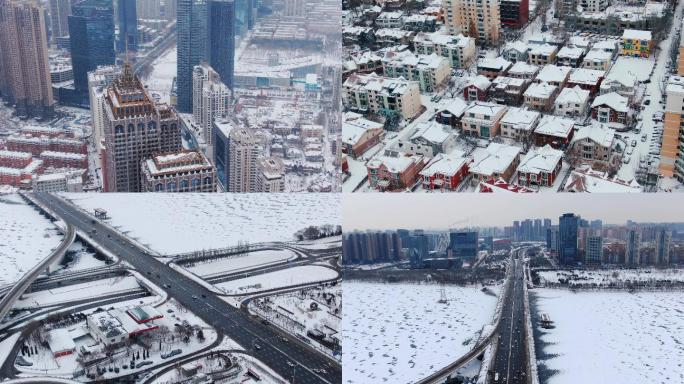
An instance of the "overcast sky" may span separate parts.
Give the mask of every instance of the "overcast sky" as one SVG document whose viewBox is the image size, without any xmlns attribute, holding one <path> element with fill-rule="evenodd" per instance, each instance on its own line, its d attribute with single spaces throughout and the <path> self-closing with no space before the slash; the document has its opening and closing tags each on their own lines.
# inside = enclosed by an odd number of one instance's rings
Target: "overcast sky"
<svg viewBox="0 0 684 384">
<path fill-rule="evenodd" d="M 453 227 L 480 226 L 509 226 L 515 220 L 530 218 L 551 218 L 554 225 L 558 223 L 558 217 L 564 213 L 575 213 L 587 219 L 602 219 L 605 224 L 623 224 L 629 219 L 641 222 L 684 222 L 684 194 L 593 194 L 547 193 L 514 194 L 470 193 L 357 193 L 342 195 L 343 227 L 345 231 L 357 229 L 447 229 Z"/>
</svg>

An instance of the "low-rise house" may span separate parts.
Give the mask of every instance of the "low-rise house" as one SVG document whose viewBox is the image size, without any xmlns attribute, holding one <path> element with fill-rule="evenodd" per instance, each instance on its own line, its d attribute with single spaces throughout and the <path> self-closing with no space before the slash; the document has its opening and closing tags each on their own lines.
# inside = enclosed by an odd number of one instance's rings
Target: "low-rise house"
<svg viewBox="0 0 684 384">
<path fill-rule="evenodd" d="M 586 112 L 590 95 L 590 91 L 582 89 L 578 86 L 572 87 L 574 88 L 567 87 L 561 90 L 554 103 L 554 111 L 556 115 L 568 117 L 583 117 Z"/>
<path fill-rule="evenodd" d="M 528 81 L 524 79 L 513 78 L 509 77 L 500 76 L 495 78 L 490 89 L 490 94 L 493 102 L 500 104 L 512 106 L 517 106 L 521 104 L 523 100 L 523 94 L 528 85 Z"/>
<path fill-rule="evenodd" d="M 396 152 L 388 151 L 383 155 L 379 156 L 372 159 L 366 164 L 367 168 L 370 187 L 382 191 L 388 191 L 401 190 L 412 187 L 417 183 L 419 172 L 424 168 L 426 161 L 422 155 L 404 155 Z"/>
<path fill-rule="evenodd" d="M 571 71 L 567 83 L 568 88 L 578 86 L 586 90 L 590 91 L 592 95 L 597 94 L 602 81 L 606 74 L 606 71 L 595 70 L 584 68 L 576 68 Z"/>
<path fill-rule="evenodd" d="M 397 145 L 399 151 L 411 154 L 419 154 L 429 159 L 440 153 L 447 153 L 454 149 L 457 143 L 457 137 L 449 126 L 443 125 L 435 121 L 428 121 L 419 123 L 416 130 L 406 141 L 400 140 Z"/>
<path fill-rule="evenodd" d="M 477 63 L 477 73 L 488 78 L 489 79 L 493 79 L 499 76 L 506 74 L 508 70 L 513 64 L 502 57 L 498 57 L 496 58 L 489 58 L 479 59 Z"/>
<path fill-rule="evenodd" d="M 431 92 L 446 82 L 451 70 L 448 60 L 436 54 L 424 55 L 416 55 L 409 51 L 401 52 L 388 52 L 382 60 L 383 66 L 383 72 L 385 76 L 393 78 L 401 77 L 408 80 L 418 82 L 420 86 L 421 91 L 427 92 Z"/>
<path fill-rule="evenodd" d="M 375 31 L 375 44 L 381 47 L 388 47 L 402 45 L 411 45 L 416 33 L 412 31 L 410 31 L 392 28 L 382 28 Z"/>
<path fill-rule="evenodd" d="M 596 97 L 591 106 L 591 117 L 601 123 L 612 123 L 629 124 L 629 108 L 628 99 L 615 92 L 611 92 Z"/>
<path fill-rule="evenodd" d="M 567 147 L 571 141 L 573 136 L 575 123 L 574 120 L 562 117 L 548 115 L 544 115 L 535 129 L 535 142 L 536 146 L 541 147 L 547 145 L 547 144 L 557 149 L 563 149 Z"/>
<path fill-rule="evenodd" d="M 532 83 L 524 93 L 524 103 L 527 107 L 541 111 L 550 111 L 553 107 L 553 103 L 558 92 L 558 87 L 554 85 L 546 83 Z"/>
<path fill-rule="evenodd" d="M 471 63 L 475 56 L 476 50 L 475 39 L 463 36 L 462 34 L 455 36 L 438 33 L 418 33 L 413 42 L 416 53 L 426 55 L 434 53 L 448 59 L 452 68 L 465 68 Z"/>
<path fill-rule="evenodd" d="M 463 90 L 464 99 L 471 102 L 476 101 L 485 101 L 488 96 L 488 91 L 491 85 L 491 81 L 486 77 L 481 75 L 477 75 Z"/>
<path fill-rule="evenodd" d="M 598 49 L 592 49 L 583 58 L 581 67 L 584 68 L 596 70 L 608 71 L 612 63 L 613 53 Z"/>
<path fill-rule="evenodd" d="M 343 63 L 344 69 L 343 75 L 345 79 L 352 73 L 357 73 L 366 74 L 374 72 L 378 72 L 382 70 L 382 66 L 381 57 L 369 50 L 364 50 L 362 51 L 355 52 L 350 55 L 348 60 Z"/>
<path fill-rule="evenodd" d="M 528 53 L 528 58 L 527 63 L 541 66 L 554 63 L 556 59 L 557 54 L 559 50 L 558 46 L 553 45 L 549 44 L 541 44 L 537 45 L 532 45 Z"/>
<path fill-rule="evenodd" d="M 342 29 L 343 45 L 353 45 L 357 44 L 363 47 L 367 47 L 374 44 L 376 39 L 374 30 L 370 27 L 350 26 L 344 26 Z"/>
<path fill-rule="evenodd" d="M 513 63 L 520 62 L 526 62 L 528 57 L 528 53 L 530 49 L 528 45 L 522 41 L 514 41 L 516 42 L 509 43 L 504 46 L 502 53 L 503 58 Z"/>
<path fill-rule="evenodd" d="M 651 31 L 643 30 L 625 29 L 622 36 L 621 49 L 622 55 L 638 57 L 649 57 L 653 46 L 653 40 Z"/>
<path fill-rule="evenodd" d="M 541 83 L 543 82 L 554 85 L 562 89 L 565 86 L 572 68 L 563 66 L 558 66 L 551 64 L 543 66 L 535 78 L 534 82 Z"/>
<path fill-rule="evenodd" d="M 469 172 L 469 165 L 473 160 L 460 151 L 455 151 L 448 154 L 440 153 L 431 160 L 420 173 L 421 181 L 423 188 L 429 190 L 441 189 L 449 191 L 455 191 L 467 176 Z"/>
<path fill-rule="evenodd" d="M 362 155 L 370 148 L 379 143 L 384 135 L 383 124 L 365 119 L 362 115 L 351 112 L 345 113 L 342 128 L 342 152 L 353 158 L 356 158 Z"/>
<path fill-rule="evenodd" d="M 500 178 L 496 179 L 495 178 L 484 180 L 479 183 L 478 192 L 483 193 L 531 193 L 538 192 L 526 187 L 515 184 L 511 184 L 504 180 Z"/>
<path fill-rule="evenodd" d="M 556 57 L 556 61 L 557 65 L 560 65 L 574 67 L 578 67 L 581 65 L 586 52 L 586 50 L 582 48 L 576 47 L 566 47 L 561 48 Z"/>
<path fill-rule="evenodd" d="M 614 166 L 618 164 L 619 160 L 619 156 L 614 152 L 615 142 L 615 130 L 604 124 L 594 122 L 589 125 L 581 127 L 575 134 L 571 142 L 570 154 L 577 160 L 582 163 L 594 164 L 598 162 L 605 166 Z"/>
<path fill-rule="evenodd" d="M 594 170 L 589 166 L 584 166 L 575 169 L 571 172 L 564 187 L 564 192 L 591 193 L 641 193 L 643 189 L 635 179 L 629 180 L 624 180 L 617 177 L 618 176 L 611 177 L 608 172 Z"/>
<path fill-rule="evenodd" d="M 437 23 L 438 17 L 433 15 L 415 14 L 408 16 L 404 16 L 403 21 L 403 28 L 409 30 L 419 32 L 435 32 L 437 27 Z"/>
<path fill-rule="evenodd" d="M 448 125 L 453 128 L 461 128 L 461 119 L 469 104 L 463 99 L 457 97 L 455 98 L 442 98 L 435 106 L 437 110 L 435 117 L 436 121 L 442 124 Z"/>
<path fill-rule="evenodd" d="M 536 77 L 540 70 L 540 67 L 535 65 L 529 64 L 523 61 L 518 61 L 509 69 L 508 74 L 509 77 L 524 79 L 528 80 L 532 80 Z"/>
<path fill-rule="evenodd" d="M 528 187 L 534 186 L 551 187 L 554 183 L 562 167 L 562 163 L 563 151 L 555 149 L 548 145 L 543 146 L 545 147 L 531 149 L 523 156 L 517 169 L 518 173 L 518 184 Z"/>
<path fill-rule="evenodd" d="M 463 131 L 465 135 L 483 138 L 492 138 L 499 134 L 500 121 L 508 108 L 504 106 L 487 102 L 474 102 L 466 109 L 461 120 Z"/>
<path fill-rule="evenodd" d="M 376 28 L 395 28 L 399 29 L 403 27 L 404 12 L 400 11 L 394 11 L 392 12 L 383 12 L 379 14 L 375 20 Z"/>
<path fill-rule="evenodd" d="M 357 74 L 352 75 L 343 83 L 343 98 L 345 107 L 362 112 L 369 111 L 376 114 L 386 110 L 394 111 L 399 114 L 402 118 L 409 119 L 415 116 L 421 111 L 422 107 L 420 96 L 420 88 L 418 83 L 399 78 L 395 79 L 383 77 L 372 73 L 367 75 Z"/>
<path fill-rule="evenodd" d="M 528 140 L 541 117 L 539 112 L 521 108 L 514 107 L 510 107 L 501 120 L 500 124 L 502 137 L 513 139 L 518 142 L 524 142 Z"/>
<path fill-rule="evenodd" d="M 518 147 L 492 142 L 485 148 L 477 148 L 472 152 L 473 162 L 470 168 L 470 172 L 477 182 L 490 179 L 502 179 L 506 181 L 510 181 L 519 163 L 519 157 L 521 149 Z"/>
</svg>

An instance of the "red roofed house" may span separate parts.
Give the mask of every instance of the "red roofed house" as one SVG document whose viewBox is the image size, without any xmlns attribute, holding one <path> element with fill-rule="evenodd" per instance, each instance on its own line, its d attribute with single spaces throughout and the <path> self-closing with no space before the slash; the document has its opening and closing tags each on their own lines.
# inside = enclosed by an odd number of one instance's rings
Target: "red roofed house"
<svg viewBox="0 0 684 384">
<path fill-rule="evenodd" d="M 469 165 L 472 159 L 464 156 L 465 154 L 459 151 L 455 151 L 449 154 L 439 154 L 432 159 L 420 173 L 423 188 L 428 190 L 441 189 L 452 191 L 456 190 L 463 180 L 468 175 L 469 169 Z"/>
<path fill-rule="evenodd" d="M 389 151 L 385 155 L 379 156 L 371 160 L 367 163 L 368 177 L 371 188 L 383 191 L 401 190 L 412 187 L 416 182 L 420 172 L 425 165 L 425 158 L 421 155 L 414 155 L 408 156 Z"/>
<path fill-rule="evenodd" d="M 486 77 L 479 74 L 469 85 L 464 88 L 464 99 L 468 101 L 486 101 L 488 91 L 491 85 L 491 81 Z"/>
<path fill-rule="evenodd" d="M 548 144 L 553 148 L 560 149 L 567 147 L 573 138 L 575 120 L 556 116 L 544 115 L 535 129 L 534 134 L 535 146 L 542 147 Z"/>
<path fill-rule="evenodd" d="M 517 169 L 518 173 L 518 184 L 529 187 L 533 185 L 547 187 L 552 186 L 556 178 L 562 167 L 562 163 L 563 151 L 554 149 L 548 144 L 541 148 L 530 149 L 523 157 Z"/>
</svg>

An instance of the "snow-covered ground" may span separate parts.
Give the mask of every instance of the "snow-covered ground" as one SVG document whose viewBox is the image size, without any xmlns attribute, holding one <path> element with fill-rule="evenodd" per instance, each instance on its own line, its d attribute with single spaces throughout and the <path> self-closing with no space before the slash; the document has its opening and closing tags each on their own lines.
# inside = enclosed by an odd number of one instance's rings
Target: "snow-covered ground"
<svg viewBox="0 0 684 384">
<path fill-rule="evenodd" d="M 543 384 L 595 384 L 612 383 L 631 384 L 654 383 L 684 383 L 684 344 L 681 339 L 684 334 L 684 295 L 680 292 L 645 292 L 633 294 L 625 292 L 589 292 L 575 293 L 560 289 L 537 289 L 530 291 L 531 298 L 536 297 L 537 313 L 548 313 L 556 328 L 542 330 L 540 340 L 535 340 Z M 533 319 L 536 328 L 540 325 L 538 319 Z M 556 372 L 547 379 L 550 370 Z"/>
<path fill-rule="evenodd" d="M 677 269 L 665 269 L 661 270 L 649 269 L 631 269 L 627 270 L 578 270 L 568 271 L 564 270 L 554 271 L 543 271 L 537 272 L 540 279 L 540 285 L 551 284 L 562 284 L 571 286 L 593 284 L 609 287 L 616 287 L 624 285 L 626 283 L 637 283 L 654 284 L 672 282 L 684 282 L 684 271 Z"/>
<path fill-rule="evenodd" d="M 288 250 L 268 250 L 251 252 L 244 255 L 208 261 L 195 264 L 189 264 L 183 265 L 186 269 L 200 276 L 206 277 L 218 274 L 237 272 L 258 267 L 262 267 L 292 259 L 296 258 L 296 254 Z"/>
<path fill-rule="evenodd" d="M 300 266 L 239 279 L 228 282 L 216 284 L 215 286 L 223 291 L 227 294 L 234 295 L 250 294 L 273 289 L 284 288 L 291 286 L 318 282 L 336 278 L 340 274 L 336 271 L 326 267 L 311 265 Z"/>
<path fill-rule="evenodd" d="M 343 383 L 413 383 L 449 364 L 467 352 L 476 342 L 484 325 L 489 324 L 492 320 L 497 302 L 497 298 L 474 287 L 407 284 L 383 284 L 350 281 L 343 283 L 343 294 L 345 302 L 344 315 L 342 321 L 343 347 Z M 438 304 L 443 287 L 449 304 Z"/>
<path fill-rule="evenodd" d="M 50 254 L 50 252 L 58 246 L 63 236 L 51 221 L 40 215 L 33 207 L 28 205 L 19 195 L 0 195 L 0 286 L 16 282 L 27 272 Z"/>
<path fill-rule="evenodd" d="M 177 53 L 177 49 L 173 48 L 165 53 L 154 61 L 151 66 L 152 70 L 148 75 L 141 79 L 143 83 L 154 96 L 160 96 L 160 102 L 169 103 L 170 101 L 170 95 L 173 79 L 176 75 Z"/>
<path fill-rule="evenodd" d="M 108 211 L 110 224 L 154 250 L 163 254 L 173 254 L 234 246 L 240 243 L 251 243 L 281 241 L 291 241 L 295 232 L 306 227 L 328 224 L 337 225 L 341 224 L 339 196 L 334 194 L 64 194 L 69 199 L 90 212 L 95 208 L 102 208 Z"/>
<path fill-rule="evenodd" d="M 105 261 L 97 259 L 95 254 L 87 250 L 86 246 L 81 242 L 77 240 L 69 247 L 68 254 L 72 255 L 73 260 L 70 262 L 63 268 L 52 273 L 66 273 L 79 271 L 93 268 L 102 267 L 107 265 Z"/>
</svg>

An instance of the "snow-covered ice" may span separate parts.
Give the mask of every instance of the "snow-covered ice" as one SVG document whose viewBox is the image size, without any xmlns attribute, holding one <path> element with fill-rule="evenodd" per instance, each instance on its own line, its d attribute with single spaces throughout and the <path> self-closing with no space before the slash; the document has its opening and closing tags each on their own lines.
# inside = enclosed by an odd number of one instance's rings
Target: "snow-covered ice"
<svg viewBox="0 0 684 384">
<path fill-rule="evenodd" d="M 58 246 L 63 236 L 51 221 L 40 215 L 38 211 L 31 207 L 17 194 L 11 195 L 0 195 L 0 286 L 16 282 L 27 272 L 45 258 L 49 256 L 50 252 Z"/>
<path fill-rule="evenodd" d="M 160 98 L 160 102 L 169 103 L 170 101 L 170 93 L 174 77 L 176 76 L 177 53 L 177 49 L 173 48 L 166 52 L 154 61 L 151 66 L 152 70 L 149 74 L 141 79 L 143 83 L 152 94 L 157 94 Z"/>
<path fill-rule="evenodd" d="M 248 277 L 214 285 L 221 289 L 227 294 L 250 294 L 273 289 L 284 288 L 291 286 L 318 282 L 336 278 L 340 274 L 332 269 L 321 266 L 311 265 L 305 265 Z"/>
<path fill-rule="evenodd" d="M 649 285 L 663 284 L 673 282 L 684 282 L 684 272 L 677 269 L 627 269 L 623 270 L 575 270 L 541 271 L 537 272 L 540 279 L 540 285 L 551 284 L 559 284 L 571 286 L 579 286 L 592 284 L 601 285 L 605 287 L 620 287 L 631 284 L 639 283 Z"/>
<path fill-rule="evenodd" d="M 625 292 L 601 291 L 573 293 L 567 290 L 542 288 L 530 291 L 530 297 L 536 304 L 536 313 L 548 313 L 556 328 L 541 330 L 540 340 L 535 340 L 542 384 L 595 384 L 612 383 L 631 384 L 654 383 L 684 383 L 684 339 L 684 295 L 680 292 L 643 292 L 632 294 Z M 538 319 L 533 319 L 536 328 L 540 325 Z M 546 379 L 550 372 L 556 372 Z"/>
<path fill-rule="evenodd" d="M 346 303 L 342 323 L 343 345 L 343 383 L 413 383 L 444 367 L 466 353 L 476 342 L 484 325 L 492 321 L 497 301 L 494 295 L 484 293 L 476 286 L 442 286 L 435 284 L 389 284 L 346 281 L 343 285 L 343 296 Z M 448 299 L 448 304 L 438 304 L 443 288 Z"/>
<path fill-rule="evenodd" d="M 293 241 L 295 232 L 309 226 L 318 226 L 326 224 L 339 225 L 341 220 L 339 195 L 331 194 L 66 194 L 62 195 L 90 212 L 95 208 L 102 208 L 108 211 L 110 224 L 154 250 L 163 254 L 173 254 L 234 246 L 241 242 L 250 243 L 281 241 Z"/>
<path fill-rule="evenodd" d="M 200 276 L 204 277 L 219 274 L 237 272 L 258 267 L 262 267 L 295 258 L 296 254 L 288 250 L 268 250 L 251 252 L 244 255 L 197 263 L 184 265 L 186 269 Z"/>
</svg>

